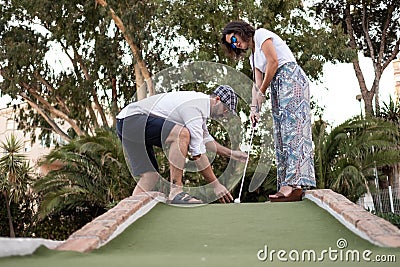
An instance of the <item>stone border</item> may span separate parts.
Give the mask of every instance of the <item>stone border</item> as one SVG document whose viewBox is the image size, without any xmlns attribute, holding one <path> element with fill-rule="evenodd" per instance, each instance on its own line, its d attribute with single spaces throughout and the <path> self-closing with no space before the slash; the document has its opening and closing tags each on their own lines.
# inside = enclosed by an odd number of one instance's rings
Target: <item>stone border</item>
<svg viewBox="0 0 400 267">
<path fill-rule="evenodd" d="M 114 207 L 87 224 L 75 232 L 65 241 L 54 249 L 64 251 L 89 252 L 105 244 L 115 237 L 136 220 L 147 213 L 149 211 L 159 202 L 165 202 L 165 195 L 159 192 L 147 192 L 142 194 L 126 198 L 121 201 Z"/>
<path fill-rule="evenodd" d="M 308 199 L 312 201 L 329 212 L 333 216 L 337 219 L 349 229 L 356 234 L 374 244 L 383 247 L 400 247 L 400 229 L 384 219 L 374 215 L 367 211 L 362 207 L 352 202 L 342 195 L 335 192 L 330 189 L 318 189 L 316 190 L 310 190 L 306 191 L 304 198 Z"/>
</svg>

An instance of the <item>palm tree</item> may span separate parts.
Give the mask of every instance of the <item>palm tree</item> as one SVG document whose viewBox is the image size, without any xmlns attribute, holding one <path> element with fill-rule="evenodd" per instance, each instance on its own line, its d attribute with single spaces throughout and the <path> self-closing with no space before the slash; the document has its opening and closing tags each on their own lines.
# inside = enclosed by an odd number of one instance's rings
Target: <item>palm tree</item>
<svg viewBox="0 0 400 267">
<path fill-rule="evenodd" d="M 371 176 L 371 170 L 375 167 L 379 167 L 392 164 L 400 160 L 399 152 L 395 148 L 397 135 L 399 135 L 397 127 L 391 123 L 375 118 L 360 119 L 358 116 L 348 120 L 342 124 L 332 129 L 329 135 L 326 131 L 326 124 L 320 122 L 314 124 L 313 134 L 315 147 L 315 164 L 318 186 L 322 188 L 330 188 L 354 200 L 369 190 L 367 184 L 368 177 Z"/>
<path fill-rule="evenodd" d="M 50 164 L 54 162 L 61 162 L 62 167 L 56 170 L 51 171 L 44 177 L 38 180 L 34 186 L 35 191 L 43 198 L 39 208 L 40 216 L 44 217 L 50 213 L 59 211 L 64 209 L 83 208 L 92 209 L 107 208 L 114 202 L 118 201 L 130 195 L 135 185 L 135 181 L 131 176 L 125 161 L 121 143 L 114 131 L 110 129 L 98 129 L 95 136 L 85 136 L 76 138 L 67 144 L 51 151 L 39 164 Z"/>
<path fill-rule="evenodd" d="M 392 98 L 391 96 L 388 103 L 383 103 L 382 109 L 380 113 L 380 116 L 386 121 L 387 121 L 394 123 L 398 128 L 400 132 L 400 103 L 399 101 L 395 103 Z M 400 188 L 400 180 L 399 176 L 400 170 L 400 161 L 395 164 L 386 166 L 381 170 L 390 178 L 390 185 L 394 186 L 396 188 Z M 400 149 L 400 141 L 398 137 L 397 141 L 397 145 L 396 146 L 399 151 Z"/>
<path fill-rule="evenodd" d="M 391 121 L 399 126 L 400 120 L 400 102 L 395 103 L 390 95 L 389 102 L 389 103 L 384 102 L 383 105 L 381 112 L 380 110 L 380 115 L 383 119 L 387 121 Z"/>
<path fill-rule="evenodd" d="M 0 186 L 3 196 L 5 200 L 10 230 L 10 237 L 15 237 L 15 234 L 12 217 L 10 206 L 12 201 L 18 203 L 23 195 L 27 192 L 27 188 L 30 180 L 30 168 L 26 156 L 20 153 L 23 149 L 23 145 L 22 141 L 16 139 L 15 135 L 12 134 L 10 137 L 6 138 L 6 142 L 1 142 L 0 147 L 4 152 L 4 156 L 0 158 L 0 171 L 1 175 Z"/>
<path fill-rule="evenodd" d="M 312 136 L 314 144 L 314 152 L 315 172 L 317 179 L 317 188 L 326 188 L 326 182 L 327 178 L 326 176 L 328 165 L 326 164 L 329 160 L 328 159 L 328 155 L 325 153 L 326 145 L 325 145 L 327 134 L 328 136 L 327 129 L 328 124 L 320 118 L 318 121 L 315 121 L 312 127 Z"/>
</svg>

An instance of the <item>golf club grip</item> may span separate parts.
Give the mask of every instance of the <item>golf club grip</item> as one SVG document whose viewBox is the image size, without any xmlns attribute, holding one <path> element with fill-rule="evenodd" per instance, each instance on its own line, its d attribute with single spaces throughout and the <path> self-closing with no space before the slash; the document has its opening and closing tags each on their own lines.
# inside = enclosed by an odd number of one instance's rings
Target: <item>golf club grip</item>
<svg viewBox="0 0 400 267">
<path fill-rule="evenodd" d="M 253 131 L 255 127 L 256 127 L 257 123 L 257 122 L 258 121 L 256 121 L 252 122 Z M 259 108 L 257 104 L 256 109 L 257 114 L 259 112 Z"/>
</svg>

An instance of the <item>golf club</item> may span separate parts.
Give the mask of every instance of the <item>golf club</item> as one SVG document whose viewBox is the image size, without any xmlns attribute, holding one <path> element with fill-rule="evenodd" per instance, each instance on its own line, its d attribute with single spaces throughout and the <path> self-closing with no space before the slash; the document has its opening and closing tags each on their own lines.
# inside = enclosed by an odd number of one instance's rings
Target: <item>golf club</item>
<svg viewBox="0 0 400 267">
<path fill-rule="evenodd" d="M 251 149 L 253 137 L 255 129 L 255 125 L 252 126 L 252 131 L 250 141 L 248 150 L 247 154 L 247 158 L 246 160 L 244 169 L 241 184 L 238 199 L 237 197 L 234 201 L 234 203 L 240 203 L 240 200 L 242 192 L 244 181 L 245 176 L 247 167 L 248 166 L 249 156 Z"/>
</svg>

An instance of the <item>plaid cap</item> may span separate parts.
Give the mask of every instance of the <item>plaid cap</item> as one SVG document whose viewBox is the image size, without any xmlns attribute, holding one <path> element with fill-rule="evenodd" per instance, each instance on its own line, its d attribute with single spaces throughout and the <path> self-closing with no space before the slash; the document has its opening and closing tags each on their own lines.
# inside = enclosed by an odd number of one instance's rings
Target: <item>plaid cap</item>
<svg viewBox="0 0 400 267">
<path fill-rule="evenodd" d="M 221 102 L 223 102 L 230 110 L 233 114 L 236 114 L 236 110 L 238 99 L 236 94 L 232 88 L 230 86 L 226 85 L 220 85 L 215 89 L 213 93 L 218 96 L 220 97 Z"/>
</svg>

